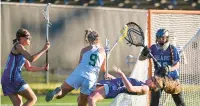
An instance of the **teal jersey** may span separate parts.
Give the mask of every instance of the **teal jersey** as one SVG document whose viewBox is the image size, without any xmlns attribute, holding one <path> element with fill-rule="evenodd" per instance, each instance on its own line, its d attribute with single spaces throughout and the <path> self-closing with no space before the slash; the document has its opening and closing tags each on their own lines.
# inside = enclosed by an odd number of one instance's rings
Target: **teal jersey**
<svg viewBox="0 0 200 106">
<path fill-rule="evenodd" d="M 99 74 L 101 67 L 102 64 L 105 58 L 104 56 L 100 54 L 99 49 L 97 46 L 93 45 L 92 47 L 93 47 L 92 49 L 84 53 L 81 60 L 79 64 L 76 68 L 72 74 L 73 75 L 79 75 L 87 79 L 92 81 L 96 81 L 99 75 Z"/>
</svg>

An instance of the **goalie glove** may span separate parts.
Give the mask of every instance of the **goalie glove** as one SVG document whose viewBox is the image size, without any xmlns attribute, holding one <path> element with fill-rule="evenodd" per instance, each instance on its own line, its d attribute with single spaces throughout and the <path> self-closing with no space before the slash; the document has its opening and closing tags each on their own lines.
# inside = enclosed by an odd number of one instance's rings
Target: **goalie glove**
<svg viewBox="0 0 200 106">
<path fill-rule="evenodd" d="M 158 72 L 157 71 L 157 75 L 163 76 L 163 77 L 167 75 L 169 71 L 170 73 L 171 69 L 171 66 L 167 65 L 165 66 L 160 68 Z"/>
<path fill-rule="evenodd" d="M 150 49 L 146 46 L 145 46 L 142 51 L 141 54 L 146 57 L 148 57 L 150 52 Z"/>
</svg>

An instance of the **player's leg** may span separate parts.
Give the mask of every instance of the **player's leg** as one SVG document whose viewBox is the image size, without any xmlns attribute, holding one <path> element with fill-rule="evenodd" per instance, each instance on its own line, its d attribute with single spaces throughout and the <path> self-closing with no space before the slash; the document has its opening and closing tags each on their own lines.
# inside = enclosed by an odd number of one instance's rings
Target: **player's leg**
<svg viewBox="0 0 200 106">
<path fill-rule="evenodd" d="M 87 99 L 89 95 L 87 95 L 82 93 L 81 92 L 79 98 L 78 102 L 78 106 L 86 106 L 87 104 Z"/>
<path fill-rule="evenodd" d="M 176 105 L 177 106 L 185 106 L 184 100 L 183 97 L 183 93 L 181 92 L 178 94 L 172 94 L 173 99 Z"/>
<path fill-rule="evenodd" d="M 47 93 L 46 97 L 46 101 L 48 102 L 54 99 L 55 98 L 60 99 L 64 97 L 64 96 L 70 92 L 75 89 L 78 89 L 80 86 L 83 80 L 83 77 L 80 76 L 70 75 L 63 83 L 60 87 L 58 87 L 54 90 L 50 92 Z"/>
<path fill-rule="evenodd" d="M 37 99 L 36 95 L 34 93 L 31 88 L 30 88 L 28 84 L 26 84 L 22 86 L 19 91 L 19 95 L 23 96 L 27 101 L 22 105 L 24 106 L 32 106 L 36 103 Z"/>
<path fill-rule="evenodd" d="M 16 94 L 10 94 L 12 95 L 8 95 L 13 105 L 14 106 L 22 106 L 23 102 L 22 101 L 22 97 L 20 95 Z"/>
<path fill-rule="evenodd" d="M 152 91 L 151 93 L 151 97 L 150 106 L 158 106 L 159 104 L 159 100 L 161 96 L 162 91 L 160 90 L 156 92 Z"/>
<path fill-rule="evenodd" d="M 88 97 L 88 105 L 91 106 L 96 106 L 96 102 L 100 100 L 103 100 L 105 97 L 105 89 L 103 85 L 99 86 L 97 86 L 95 90 L 96 91 L 91 92 L 93 93 L 89 95 L 91 96 Z"/>
<path fill-rule="evenodd" d="M 60 86 L 62 87 L 58 87 L 52 91 L 47 93 L 46 97 L 46 101 L 48 102 L 54 99 L 54 98 L 59 99 L 63 98 L 63 97 L 74 89 L 73 87 L 72 87 L 64 81 L 62 85 Z"/>
<path fill-rule="evenodd" d="M 75 89 L 67 83 L 65 82 L 63 82 L 63 83 L 60 88 L 61 88 L 60 92 L 59 92 L 57 97 L 55 98 L 60 99 L 64 97 L 64 96 L 73 90 Z"/>
<path fill-rule="evenodd" d="M 86 106 L 87 104 L 88 96 L 94 91 L 96 87 L 95 82 L 97 81 L 92 81 L 85 78 L 84 78 L 82 83 L 81 84 L 80 90 L 80 94 L 78 102 L 78 106 Z"/>
</svg>

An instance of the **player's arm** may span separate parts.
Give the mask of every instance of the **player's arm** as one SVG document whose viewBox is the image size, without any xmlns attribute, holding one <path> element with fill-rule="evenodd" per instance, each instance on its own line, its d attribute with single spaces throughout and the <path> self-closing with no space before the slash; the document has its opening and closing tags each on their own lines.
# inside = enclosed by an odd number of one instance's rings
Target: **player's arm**
<svg viewBox="0 0 200 106">
<path fill-rule="evenodd" d="M 84 48 L 83 48 L 80 53 L 79 62 L 80 64 L 84 51 L 85 51 Z"/>
<path fill-rule="evenodd" d="M 178 62 L 172 66 L 171 67 L 169 71 L 173 71 L 177 69 L 179 69 L 179 62 Z"/>
<path fill-rule="evenodd" d="M 102 46 L 100 49 L 99 47 L 99 51 L 100 53 L 104 58 L 103 62 L 101 66 L 101 71 L 103 71 L 105 73 L 104 78 L 107 79 L 115 79 L 115 77 L 107 73 L 106 72 L 106 55 L 105 50 Z"/>
<path fill-rule="evenodd" d="M 148 93 L 149 91 L 149 87 L 147 85 L 144 85 L 140 86 L 133 86 L 130 88 L 128 89 L 127 87 L 128 93 L 128 94 L 132 94 L 135 95 L 135 94 L 139 95 L 143 95 Z"/>
<path fill-rule="evenodd" d="M 113 66 L 114 71 L 116 71 L 121 77 L 124 83 L 124 84 L 126 87 L 129 93 L 130 92 L 134 92 L 138 94 L 138 95 L 142 95 L 148 93 L 149 89 L 149 87 L 145 85 L 141 86 L 133 86 L 129 81 L 125 75 L 120 69 L 115 66 Z"/>
<path fill-rule="evenodd" d="M 107 72 L 104 76 L 105 79 L 115 79 L 117 78 L 112 75 L 108 73 Z"/>
<path fill-rule="evenodd" d="M 179 69 L 180 63 L 180 55 L 176 48 L 174 46 L 174 63 L 176 63 L 172 65 L 170 71 L 175 71 L 173 70 Z"/>
<path fill-rule="evenodd" d="M 82 59 L 83 54 L 89 50 L 89 49 L 88 45 L 87 47 L 83 48 L 80 53 L 79 62 L 80 63 Z"/>
<path fill-rule="evenodd" d="M 100 48 L 99 51 L 101 54 L 102 56 L 103 54 L 104 58 L 101 68 L 101 71 L 105 72 L 104 78 L 107 79 L 115 79 L 115 77 L 108 73 L 106 73 L 106 58 L 105 49 L 104 48 Z"/>
<path fill-rule="evenodd" d="M 37 60 L 42 54 L 46 52 L 46 50 L 48 50 L 50 46 L 50 44 L 48 41 L 47 43 L 41 51 L 33 55 L 32 55 L 28 52 L 27 51 L 24 47 L 25 46 L 20 45 L 22 44 L 17 44 L 16 46 L 16 50 L 24 56 L 29 62 L 33 62 Z"/>
<path fill-rule="evenodd" d="M 165 71 L 167 72 L 174 71 L 178 69 L 179 69 L 180 63 L 180 57 L 179 53 L 175 47 L 174 49 L 174 64 L 172 65 L 168 65 L 164 66 Z"/>
<path fill-rule="evenodd" d="M 99 47 L 99 51 L 100 53 L 104 58 L 103 62 L 101 66 L 101 71 L 105 72 L 106 70 L 106 58 L 105 49 L 101 47 L 100 49 Z"/>
<path fill-rule="evenodd" d="M 47 65 L 42 66 L 44 67 L 40 67 L 32 66 L 28 60 L 26 60 L 24 67 L 25 67 L 27 71 L 31 71 L 34 72 L 38 71 L 47 70 L 49 69 L 49 64 Z"/>
<path fill-rule="evenodd" d="M 101 71 L 106 72 L 106 59 L 104 59 L 102 64 L 101 67 Z"/>
</svg>

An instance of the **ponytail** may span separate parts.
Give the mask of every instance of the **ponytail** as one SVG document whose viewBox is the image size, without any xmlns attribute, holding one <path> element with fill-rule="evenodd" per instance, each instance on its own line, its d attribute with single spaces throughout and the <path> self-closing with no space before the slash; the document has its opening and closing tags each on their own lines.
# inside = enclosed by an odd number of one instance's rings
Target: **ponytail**
<svg viewBox="0 0 200 106">
<path fill-rule="evenodd" d="M 88 34 L 92 32 L 93 31 L 89 28 L 85 30 L 85 42 L 88 43 L 89 43 L 88 36 Z"/>
<path fill-rule="evenodd" d="M 17 37 L 16 39 L 13 40 L 13 44 L 17 43 L 18 41 Z"/>
<path fill-rule="evenodd" d="M 99 36 L 97 32 L 95 31 L 93 31 L 89 28 L 90 29 L 86 29 L 85 32 L 85 40 L 87 43 L 94 44 L 96 40 L 97 40 Z"/>
</svg>

